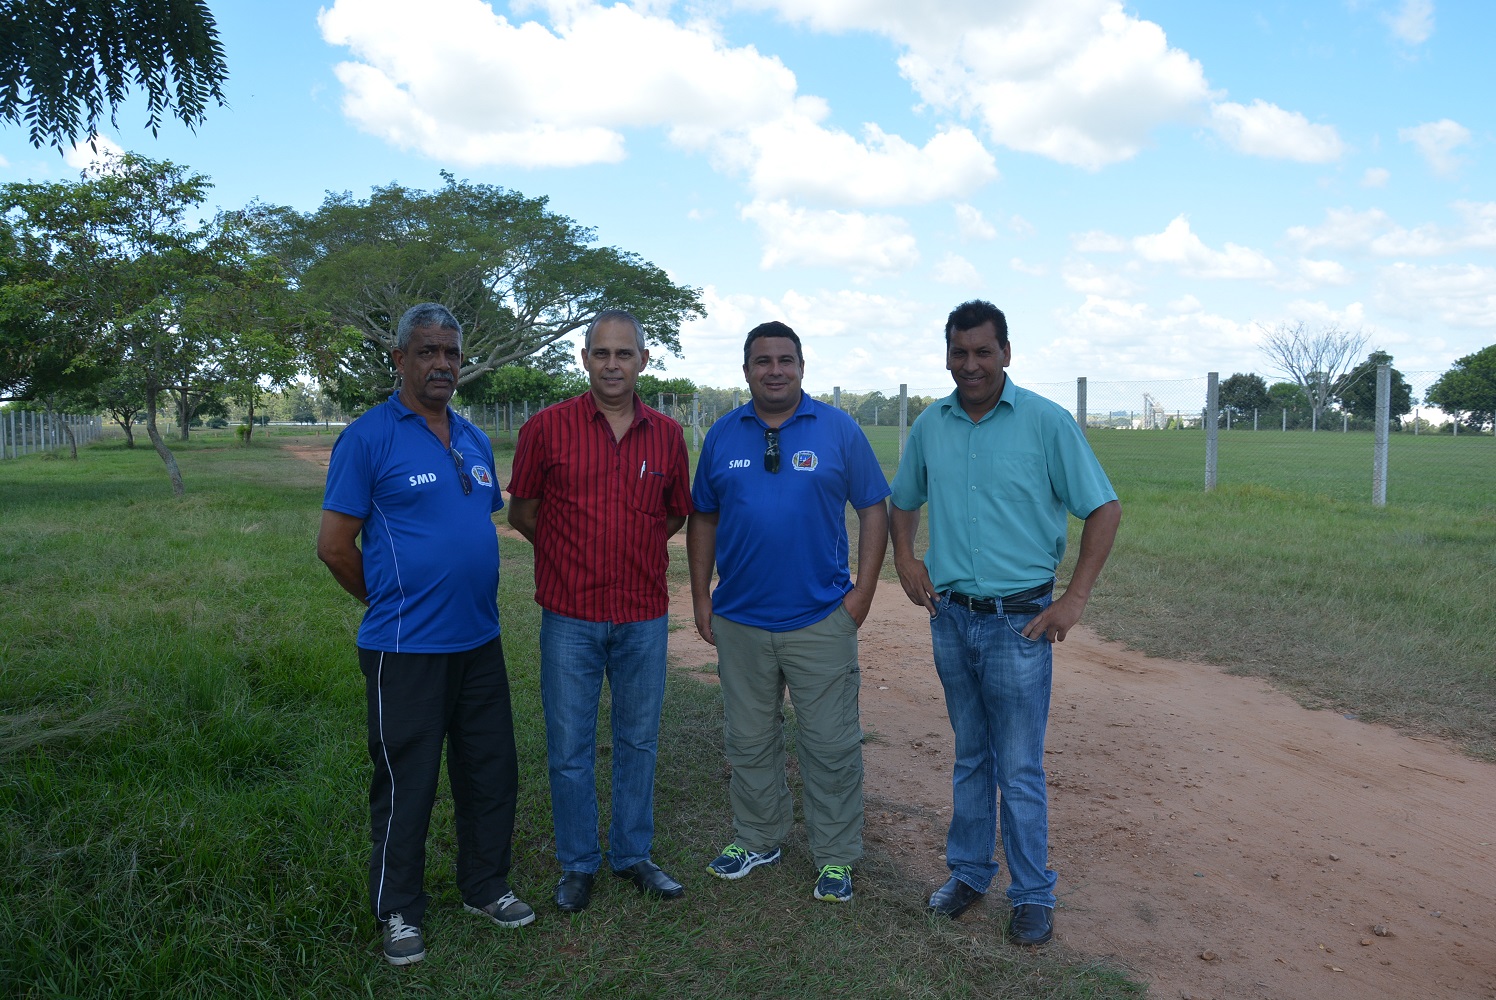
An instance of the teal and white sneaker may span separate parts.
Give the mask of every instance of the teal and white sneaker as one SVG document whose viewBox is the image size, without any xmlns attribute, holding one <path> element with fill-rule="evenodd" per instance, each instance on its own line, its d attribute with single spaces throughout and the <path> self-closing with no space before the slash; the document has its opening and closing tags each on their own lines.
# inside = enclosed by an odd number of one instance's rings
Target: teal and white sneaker
<svg viewBox="0 0 1496 1000">
<path fill-rule="evenodd" d="M 781 858 L 781 850 L 778 846 L 761 853 L 750 852 L 734 843 L 727 846 L 718 857 L 707 865 L 709 872 L 723 879 L 734 880 L 744 877 L 754 868 L 760 865 L 768 865 L 778 863 Z"/>
<path fill-rule="evenodd" d="M 385 959 L 389 964 L 397 966 L 409 965 L 422 961 L 425 956 L 424 943 L 419 927 L 404 922 L 400 913 L 393 913 L 383 924 L 383 951 Z"/>
<path fill-rule="evenodd" d="M 815 899 L 829 902 L 842 903 L 851 901 L 853 897 L 851 866 L 827 865 L 822 868 L 813 893 Z"/>
</svg>

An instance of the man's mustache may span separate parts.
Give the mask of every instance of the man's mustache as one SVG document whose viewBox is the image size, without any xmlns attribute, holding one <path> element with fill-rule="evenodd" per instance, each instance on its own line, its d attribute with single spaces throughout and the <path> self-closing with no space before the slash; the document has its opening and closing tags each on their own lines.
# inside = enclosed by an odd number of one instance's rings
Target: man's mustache
<svg viewBox="0 0 1496 1000">
<path fill-rule="evenodd" d="M 433 372 L 427 376 L 426 381 L 441 381 L 450 382 L 454 380 L 450 373 L 438 372 Z"/>
</svg>

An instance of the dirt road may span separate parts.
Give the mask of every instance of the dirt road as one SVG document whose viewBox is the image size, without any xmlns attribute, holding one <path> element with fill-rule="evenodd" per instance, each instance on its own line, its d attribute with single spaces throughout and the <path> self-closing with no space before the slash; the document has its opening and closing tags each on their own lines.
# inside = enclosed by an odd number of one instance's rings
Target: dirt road
<svg viewBox="0 0 1496 1000">
<path fill-rule="evenodd" d="M 1102 957 L 1151 985 L 1151 997 L 1278 1000 L 1404 1000 L 1408 998 L 1496 998 L 1496 767 L 1464 758 L 1442 743 L 1412 739 L 1329 712 L 1309 712 L 1257 679 L 1230 676 L 1215 667 L 1143 657 L 1080 629 L 1056 649 L 1054 699 L 1045 761 L 1051 797 L 1051 863 L 1060 875 L 1056 946 L 1078 959 Z M 947 877 L 942 857 L 950 803 L 951 734 L 930 657 L 927 616 L 885 581 L 861 637 L 862 706 L 867 745 L 868 839 L 934 888 Z M 689 626 L 671 633 L 672 653 L 682 666 L 715 663 L 714 653 Z M 1007 914 L 996 891 L 961 919 L 973 934 L 997 934 Z M 681 590 L 671 612 L 690 622 L 689 594 Z"/>
</svg>

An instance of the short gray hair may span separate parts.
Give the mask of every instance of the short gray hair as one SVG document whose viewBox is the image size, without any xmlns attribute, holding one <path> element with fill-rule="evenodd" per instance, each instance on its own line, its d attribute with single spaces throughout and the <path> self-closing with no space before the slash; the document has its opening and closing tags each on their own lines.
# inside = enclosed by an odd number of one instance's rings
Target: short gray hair
<svg viewBox="0 0 1496 1000">
<path fill-rule="evenodd" d="M 584 350 L 590 350 L 593 334 L 596 328 L 605 322 L 616 321 L 627 322 L 633 326 L 636 337 L 637 349 L 641 354 L 646 350 L 645 335 L 642 325 L 632 313 L 622 309 L 608 309 L 598 313 L 589 324 L 586 330 L 584 340 Z"/>
<path fill-rule="evenodd" d="M 413 306 L 404 313 L 398 323 L 395 348 L 402 351 L 407 350 L 410 338 L 414 330 L 432 327 L 456 331 L 459 350 L 462 345 L 462 327 L 451 311 L 439 303 L 428 302 Z"/>
</svg>

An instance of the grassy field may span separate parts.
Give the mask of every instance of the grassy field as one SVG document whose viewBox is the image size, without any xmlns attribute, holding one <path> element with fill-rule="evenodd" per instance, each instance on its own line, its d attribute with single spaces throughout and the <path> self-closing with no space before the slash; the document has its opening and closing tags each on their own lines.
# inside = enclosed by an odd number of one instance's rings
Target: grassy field
<svg viewBox="0 0 1496 1000">
<path fill-rule="evenodd" d="M 563 919 L 548 901 L 555 875 L 536 673 L 537 610 L 530 598 L 530 549 L 505 539 L 501 601 L 522 769 L 513 882 L 542 914 L 529 929 L 502 932 L 461 913 L 454 889 L 451 802 L 440 797 L 429 844 L 428 961 L 406 970 L 391 969 L 378 956 L 376 927 L 365 911 L 366 761 L 362 683 L 351 649 L 358 610 L 312 555 L 323 470 L 280 449 L 281 434 L 245 450 L 205 434 L 177 449 L 189 493 L 176 501 L 150 448 L 87 447 L 78 462 L 35 456 L 0 463 L 0 854 L 0 993 L 17 997 L 422 996 L 757 997 L 764 996 L 1109 998 L 1140 995 L 1142 990 L 1109 970 L 1025 955 L 961 925 L 934 924 L 922 915 L 920 891 L 877 853 L 860 870 L 855 903 L 837 908 L 809 899 L 813 873 L 803 839 L 788 842 L 786 863 L 738 884 L 710 879 L 703 865 L 730 834 L 717 690 L 688 678 L 672 677 L 661 741 L 656 858 L 690 887 L 678 904 L 655 904 L 608 878 L 587 913 Z"/>
<path fill-rule="evenodd" d="M 1203 660 L 1272 679 L 1306 703 L 1396 725 L 1405 731 L 1449 737 L 1477 757 L 1496 761 L 1496 442 L 1489 438 L 1394 435 L 1389 444 L 1389 505 L 1371 507 L 1371 434 L 1222 432 L 1217 491 L 1204 493 L 1204 441 L 1201 433 L 1092 431 L 1088 437 L 1117 489 L 1125 512 L 1117 544 L 1087 611 L 1086 622 L 1103 634 L 1154 655 Z M 870 436 L 887 470 L 897 467 L 897 430 L 879 427 Z M 1079 522 L 1072 522 L 1070 558 L 1078 548 Z"/>
</svg>

